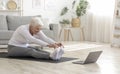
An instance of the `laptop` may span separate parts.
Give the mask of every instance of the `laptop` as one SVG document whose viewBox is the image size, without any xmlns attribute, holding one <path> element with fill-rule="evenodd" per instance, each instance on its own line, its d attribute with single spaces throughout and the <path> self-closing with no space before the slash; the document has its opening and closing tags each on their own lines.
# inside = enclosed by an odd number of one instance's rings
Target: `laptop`
<svg viewBox="0 0 120 74">
<path fill-rule="evenodd" d="M 93 51 L 95 52 L 90 52 L 85 60 L 86 61 L 76 61 L 72 63 L 76 64 L 84 64 L 93 63 L 97 61 L 102 52 L 103 51 Z"/>
</svg>

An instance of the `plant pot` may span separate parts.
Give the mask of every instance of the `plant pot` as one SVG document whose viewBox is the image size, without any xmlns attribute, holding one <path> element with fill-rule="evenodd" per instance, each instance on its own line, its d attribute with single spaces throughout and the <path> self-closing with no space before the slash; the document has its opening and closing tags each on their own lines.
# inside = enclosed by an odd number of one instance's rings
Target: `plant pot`
<svg viewBox="0 0 120 74">
<path fill-rule="evenodd" d="M 72 18 L 72 23 L 71 21 L 72 27 L 80 27 L 80 18 Z"/>
</svg>

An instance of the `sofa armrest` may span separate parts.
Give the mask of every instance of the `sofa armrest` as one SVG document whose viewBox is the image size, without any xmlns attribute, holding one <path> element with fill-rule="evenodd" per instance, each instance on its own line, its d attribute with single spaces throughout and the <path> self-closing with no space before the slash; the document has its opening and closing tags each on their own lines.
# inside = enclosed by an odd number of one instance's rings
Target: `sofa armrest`
<svg viewBox="0 0 120 74">
<path fill-rule="evenodd" d="M 52 24 L 54 23 L 50 24 L 50 30 L 53 30 L 54 34 L 54 38 L 57 42 L 58 38 L 59 28 L 59 25 L 57 24 Z"/>
</svg>

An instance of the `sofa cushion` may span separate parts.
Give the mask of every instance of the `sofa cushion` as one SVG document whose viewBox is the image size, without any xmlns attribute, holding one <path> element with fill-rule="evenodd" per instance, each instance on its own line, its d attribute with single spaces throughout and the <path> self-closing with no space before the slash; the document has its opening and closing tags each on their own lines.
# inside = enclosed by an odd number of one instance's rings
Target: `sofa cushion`
<svg viewBox="0 0 120 74">
<path fill-rule="evenodd" d="M 1 44 L 0 48 L 6 48 L 2 46 L 4 45 L 7 45 L 9 41 L 7 40 L 0 40 L 0 46 Z"/>
<path fill-rule="evenodd" d="M 50 38 L 54 39 L 54 32 L 50 30 L 45 29 L 47 30 L 42 30 L 46 36 L 50 37 Z"/>
<path fill-rule="evenodd" d="M 5 39 L 9 40 L 11 37 L 14 31 L 1 30 L 0 31 L 0 40 L 7 40 Z"/>
<path fill-rule="evenodd" d="M 7 16 L 6 19 L 7 17 L 8 26 L 8 30 L 17 30 L 15 29 L 21 25 L 29 24 L 31 20 L 31 18 L 34 16 Z"/>
<path fill-rule="evenodd" d="M 7 21 L 6 20 L 6 16 L 4 15 L 0 15 L 0 30 L 8 30 Z"/>
</svg>

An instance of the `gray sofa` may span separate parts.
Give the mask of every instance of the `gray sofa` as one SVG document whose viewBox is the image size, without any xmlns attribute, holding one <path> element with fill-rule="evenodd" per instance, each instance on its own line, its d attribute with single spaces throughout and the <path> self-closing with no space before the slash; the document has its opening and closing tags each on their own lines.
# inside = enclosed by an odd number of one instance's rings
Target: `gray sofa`
<svg viewBox="0 0 120 74">
<path fill-rule="evenodd" d="M 3 15 L 0 15 L 0 45 L 7 44 L 8 44 L 8 42 L 11 37 L 13 33 L 16 29 L 17 27 L 24 24 L 28 24 L 33 16 L 11 16 L 5 15 L 7 16 Z M 43 29 L 43 32 L 49 37 L 55 40 L 57 40 L 58 29 L 58 25 L 56 24 L 50 24 L 49 27 L 49 29 Z"/>
</svg>

